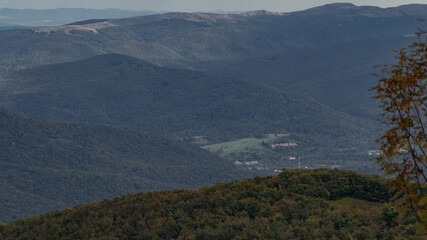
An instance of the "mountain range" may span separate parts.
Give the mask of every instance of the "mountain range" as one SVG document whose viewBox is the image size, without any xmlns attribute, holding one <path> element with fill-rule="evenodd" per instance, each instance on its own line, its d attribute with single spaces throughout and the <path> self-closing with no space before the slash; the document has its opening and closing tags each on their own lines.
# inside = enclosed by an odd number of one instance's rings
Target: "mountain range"
<svg viewBox="0 0 427 240">
<path fill-rule="evenodd" d="M 377 120 L 379 113 L 379 103 L 373 100 L 374 92 L 369 90 L 376 84 L 377 78 L 374 74 L 381 74 L 381 69 L 377 68 L 394 62 L 395 52 L 404 46 L 410 45 L 416 38 L 412 37 L 396 36 L 398 37 L 372 38 L 339 43 L 318 47 L 307 47 L 244 60 L 210 67 L 209 71 L 219 74 L 247 80 L 279 89 L 287 93 L 292 93 L 311 97 L 321 103 L 341 112 L 345 112 L 357 117 Z"/>
<path fill-rule="evenodd" d="M 54 26 L 63 25 L 90 19 L 107 19 L 131 17 L 162 13 L 163 12 L 149 11 L 137 11 L 113 9 L 105 9 L 101 10 L 97 9 L 71 8 L 49 9 L 20 9 L 2 8 L 0 11 L 0 28 L 7 28 L 26 27 L 30 28 L 46 26 Z"/>
<path fill-rule="evenodd" d="M 0 43 L 3 47 L 0 51 L 0 69 L 4 70 L 50 63 L 57 63 L 86 58 L 91 56 L 109 53 L 118 53 L 140 58 L 162 66 L 193 68 L 207 67 L 218 62 L 242 60 L 246 58 L 261 56 L 304 47 L 321 47 L 329 44 L 373 38 L 381 38 L 413 34 L 421 25 L 417 24 L 417 19 L 427 17 L 426 5 L 410 5 L 385 9 L 374 7 L 358 7 L 351 4 L 332 4 L 299 12 L 277 14 L 264 11 L 236 14 L 182 13 L 171 13 L 130 18 L 105 20 L 92 23 L 26 30 L 4 31 L 0 32 Z"/>
<path fill-rule="evenodd" d="M 51 120 L 95 123 L 126 127 L 141 131 L 187 140 L 195 136 L 202 136 L 213 142 L 228 140 L 269 133 L 306 133 L 322 136 L 345 137 L 349 139 L 365 136 L 369 136 L 366 126 L 359 124 L 357 120 L 347 115 L 332 110 L 307 97 L 288 94 L 251 82 L 194 71 L 159 67 L 138 59 L 124 55 L 110 54 L 67 63 L 43 66 L 14 72 L 6 76 L 0 89 L 1 93 L 0 102 L 6 107 L 17 113 L 32 117 L 36 116 Z"/>
<path fill-rule="evenodd" d="M 0 110 L 0 199 L 0 223 L 52 210 L 133 192 L 160 189 L 192 188 L 277 171 L 293 159 L 299 161 L 291 166 L 300 166 L 301 159 L 307 168 L 322 166 L 352 169 L 373 172 L 377 170 L 367 152 L 377 147 L 373 141 L 381 133 L 376 131 L 378 108 L 369 91 L 377 79 L 370 75 L 379 71 L 371 67 L 393 62 L 394 53 L 390 50 L 405 47 L 416 39 L 413 35 L 421 25 L 416 19 L 427 17 L 427 5 L 407 5 L 394 8 L 358 7 L 351 4 L 329 4 L 324 6 L 292 13 L 277 13 L 259 11 L 237 14 L 188 13 L 171 13 L 115 19 L 79 19 L 68 25 L 0 31 L 0 107 L 6 108 Z M 213 149 L 210 144 L 240 144 L 235 152 L 225 159 L 199 148 Z M 255 141 L 256 145 L 241 144 L 242 139 Z M 323 189 L 309 189 L 317 194 L 327 194 Z M 274 148 L 291 143 L 295 148 Z M 384 219 L 381 226 L 391 228 Z M 221 147 L 217 153 L 231 150 Z M 300 196 L 285 202 L 302 200 Z M 7 229 L 0 224 L 1 235 Z"/>
</svg>

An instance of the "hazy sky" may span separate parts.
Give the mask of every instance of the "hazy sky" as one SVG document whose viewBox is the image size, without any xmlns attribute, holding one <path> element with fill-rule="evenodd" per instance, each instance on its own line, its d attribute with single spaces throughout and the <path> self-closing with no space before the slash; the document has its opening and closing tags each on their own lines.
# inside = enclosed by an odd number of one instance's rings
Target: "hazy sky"
<svg viewBox="0 0 427 240">
<path fill-rule="evenodd" d="M 374 6 L 387 7 L 413 3 L 423 3 L 427 4 L 427 0 L 413 0 L 409 1 L 401 0 L 338 0 L 333 1 L 327 0 L 0 0 L 0 8 L 27 8 L 38 9 L 61 8 L 94 8 L 99 9 L 112 8 L 142 10 L 178 11 L 185 11 L 189 12 L 198 11 L 213 11 L 218 10 L 235 11 L 233 10 L 241 11 L 256 10 L 263 9 L 271 11 L 287 12 L 306 9 L 311 7 L 323 5 L 328 3 L 339 2 L 350 2 L 356 5 L 370 5 Z"/>
</svg>

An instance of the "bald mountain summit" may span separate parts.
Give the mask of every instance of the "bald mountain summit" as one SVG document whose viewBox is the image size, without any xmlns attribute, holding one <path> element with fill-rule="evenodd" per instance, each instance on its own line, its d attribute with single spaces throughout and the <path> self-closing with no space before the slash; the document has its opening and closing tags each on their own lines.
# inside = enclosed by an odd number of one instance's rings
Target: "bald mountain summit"
<svg viewBox="0 0 427 240">
<path fill-rule="evenodd" d="M 228 61 L 235 61 L 305 47 L 320 47 L 336 43 L 372 38 L 385 38 L 393 36 L 402 36 L 414 33 L 417 29 L 417 19 L 427 17 L 426 5 L 408 5 L 394 8 L 360 7 L 349 4 L 332 4 L 297 12 L 285 13 L 273 13 L 262 11 L 238 14 L 182 13 L 170 13 L 129 18 L 77 23 L 72 25 L 25 30 L 4 31 L 0 32 L 0 69 L 5 70 L 51 63 L 65 62 L 108 53 L 119 53 L 140 58 L 162 66 L 193 68 L 207 68 L 213 64 Z"/>
<path fill-rule="evenodd" d="M 46 9 L 23 9 L 1 8 L 0 11 L 0 29 L 11 29 L 19 27 L 26 27 L 30 28 L 52 26 L 64 25 L 76 22 L 85 21 L 89 19 L 105 19 L 131 17 L 154 14 L 158 14 L 161 12 L 149 11 L 137 11 L 113 9 L 102 9 L 104 10 L 96 9 L 72 8 Z"/>
</svg>

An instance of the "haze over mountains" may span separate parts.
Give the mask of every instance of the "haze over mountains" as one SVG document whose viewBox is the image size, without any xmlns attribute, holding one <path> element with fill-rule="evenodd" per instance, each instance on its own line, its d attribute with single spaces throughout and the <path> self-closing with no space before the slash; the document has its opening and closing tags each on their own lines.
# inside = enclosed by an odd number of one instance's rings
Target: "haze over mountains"
<svg viewBox="0 0 427 240">
<path fill-rule="evenodd" d="M 173 13 L 118 19 L 89 19 L 69 25 L 33 29 L 0 31 L 0 106 L 9 109 L 0 111 L 3 133 L 0 146 L 3 150 L 0 163 L 2 196 L 12 201 L 0 206 L 5 221 L 32 214 L 130 192 L 157 189 L 190 188 L 252 175 L 255 168 L 262 174 L 284 166 L 285 162 L 298 157 L 308 169 L 318 166 L 336 167 L 374 172 L 375 168 L 366 151 L 375 148 L 377 107 L 369 90 L 375 83 L 373 65 L 390 63 L 394 57 L 389 48 L 399 49 L 415 39 L 408 36 L 424 25 L 417 22 L 417 18 L 427 18 L 427 5 L 411 5 L 394 8 L 358 7 L 351 4 L 331 4 L 295 13 L 274 13 L 259 11 L 241 14 Z M 266 135 L 274 137 L 261 144 L 244 148 L 244 154 L 225 159 L 191 145 L 174 142 L 178 140 L 204 145 L 248 138 L 266 139 Z M 299 147 L 294 149 L 275 149 L 269 145 L 294 141 Z M 240 160 L 248 165 L 235 166 Z M 158 138 L 141 132 L 164 136 Z"/>
<path fill-rule="evenodd" d="M 31 27 L 54 26 L 69 24 L 75 22 L 91 19 L 104 19 L 119 18 L 139 16 L 162 13 L 161 12 L 151 11 L 136 11 L 112 9 L 96 10 L 98 9 L 69 8 L 41 10 L 29 9 L 18 9 L 2 8 L 0 11 L 0 29 L 8 29 L 20 27 Z"/>
<path fill-rule="evenodd" d="M 123 19 L 108 20 L 90 24 L 32 30 L 5 31 L 0 34 L 0 43 L 3 47 L 0 52 L 0 69 L 7 69 L 32 66 L 47 63 L 54 63 L 70 61 L 107 53 L 119 53 L 136 57 L 164 66 L 187 67 L 209 67 L 215 62 L 229 61 L 271 54 L 302 47 L 322 47 L 329 44 L 371 38 L 385 38 L 413 34 L 421 25 L 416 23 L 416 19 L 426 17 L 425 5 L 414 5 L 385 9 L 373 7 L 359 7 L 349 4 L 333 4 L 304 11 L 285 14 L 273 14 L 262 11 L 236 15 L 203 14 L 195 13 L 174 13 Z"/>
</svg>

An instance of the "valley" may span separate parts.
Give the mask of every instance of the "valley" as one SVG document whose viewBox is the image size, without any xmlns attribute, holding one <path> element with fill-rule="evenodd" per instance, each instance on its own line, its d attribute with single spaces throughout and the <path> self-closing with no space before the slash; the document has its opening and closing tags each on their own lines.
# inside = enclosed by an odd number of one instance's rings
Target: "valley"
<svg viewBox="0 0 427 240">
<path fill-rule="evenodd" d="M 222 157 L 231 161 L 237 166 L 245 167 L 251 170 L 256 170 L 273 174 L 279 172 L 284 168 L 289 169 L 297 168 L 302 169 L 328 168 L 333 169 L 354 169 L 361 172 L 379 174 L 379 169 L 368 161 L 374 161 L 374 156 L 375 150 L 368 150 L 375 144 L 358 145 L 354 147 L 340 148 L 333 146 L 322 145 L 309 141 L 305 142 L 301 141 L 303 138 L 294 135 L 286 134 L 268 134 L 261 138 L 245 138 L 234 141 L 201 146 L 213 153 L 218 154 Z"/>
<path fill-rule="evenodd" d="M 94 124 L 106 124 L 156 134 L 186 142 L 193 142 L 194 136 L 200 136 L 205 141 L 204 145 L 247 138 L 253 138 L 277 131 L 292 136 L 293 140 L 302 144 L 296 150 L 288 152 L 266 148 L 262 146 L 249 151 L 229 151 L 226 156 L 231 162 L 256 161 L 260 163 L 255 167 L 261 174 L 265 172 L 272 173 L 285 167 L 296 167 L 295 163 L 283 161 L 284 158 L 294 155 L 302 159 L 303 167 L 310 168 L 317 166 L 339 166 L 345 169 L 364 170 L 364 172 L 377 173 L 375 166 L 368 168 L 370 160 L 361 152 L 366 152 L 373 144 L 375 123 L 371 120 L 358 118 L 332 109 L 308 97 L 292 93 L 287 93 L 252 82 L 197 71 L 159 67 L 136 58 L 115 54 L 109 54 L 67 63 L 41 66 L 6 74 L 4 83 L 0 88 L 1 96 L 0 101 L 6 108 L 29 117 L 39 117 L 55 121 L 80 122 L 88 122 Z M 357 150 L 342 151 L 353 147 Z"/>
<path fill-rule="evenodd" d="M 415 4 L 386 8 L 335 3 L 296 12 L 278 13 L 264 10 L 234 13 L 175 12 L 63 9 L 52 15 L 51 24 L 41 25 L 45 11 L 0 9 L 0 28 L 0 50 L 0 224 L 0 238 L 37 238 L 50 222 L 61 223 L 51 225 L 49 236 L 69 238 L 168 239 L 193 239 L 246 236 L 250 239 L 268 235 L 277 239 L 304 238 L 303 230 L 316 229 L 315 236 L 325 239 L 359 236 L 354 239 L 390 238 L 389 232 L 405 238 L 422 239 L 415 231 L 415 217 L 408 212 L 396 212 L 402 197 L 392 198 L 390 180 L 367 174 L 383 174 L 374 159 L 381 154 L 377 140 L 387 127 L 381 123 L 379 103 L 372 90 L 381 74 L 381 66 L 395 62 L 396 51 L 411 44 L 416 39 L 412 34 L 426 25 L 416 19 L 427 19 L 427 4 Z M 12 13 L 18 16 L 31 11 L 34 17 L 7 22 Z M 94 221 L 100 224 L 91 230 L 81 226 Z M 70 16 L 74 12 L 82 12 L 81 20 Z M 159 226 L 171 227 L 168 231 L 161 231 Z M 267 225 L 272 227 L 269 233 L 263 232 Z M 43 213 L 40 217 L 19 220 Z M 150 207 L 140 206 L 140 199 Z M 319 209 L 314 214 L 307 209 Z M 111 229 L 107 234 L 99 229 Z"/>
</svg>

